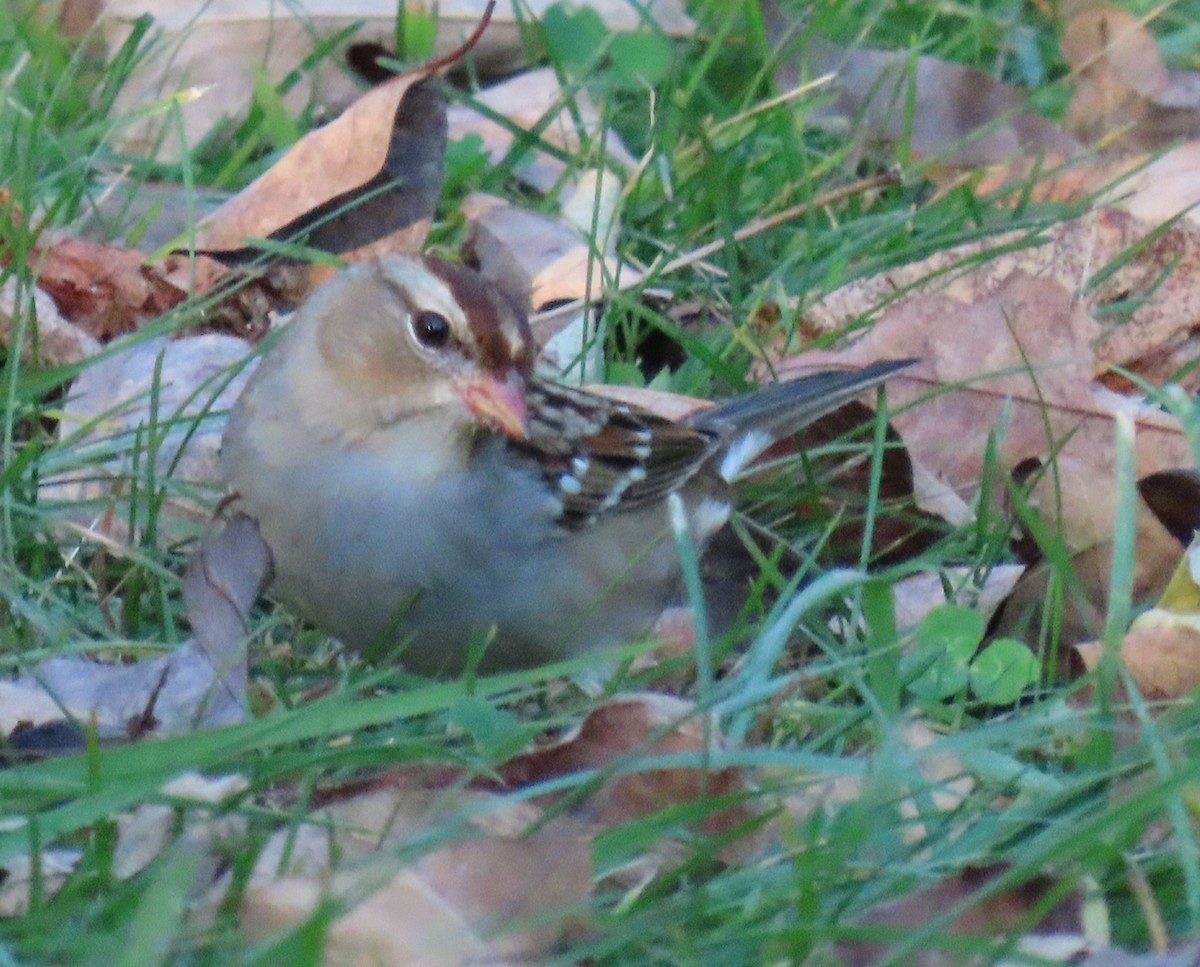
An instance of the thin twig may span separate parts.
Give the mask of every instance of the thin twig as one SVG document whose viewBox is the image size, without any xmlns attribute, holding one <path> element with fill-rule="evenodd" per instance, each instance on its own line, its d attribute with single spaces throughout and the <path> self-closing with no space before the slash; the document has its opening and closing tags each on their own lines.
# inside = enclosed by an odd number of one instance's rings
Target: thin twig
<svg viewBox="0 0 1200 967">
<path fill-rule="evenodd" d="M 496 0 L 488 0 L 487 5 L 475 29 L 463 44 L 447 54 L 417 66 L 405 72 L 406 75 L 417 74 L 431 74 L 436 71 L 455 62 L 467 54 L 477 43 L 490 23 Z"/>
</svg>

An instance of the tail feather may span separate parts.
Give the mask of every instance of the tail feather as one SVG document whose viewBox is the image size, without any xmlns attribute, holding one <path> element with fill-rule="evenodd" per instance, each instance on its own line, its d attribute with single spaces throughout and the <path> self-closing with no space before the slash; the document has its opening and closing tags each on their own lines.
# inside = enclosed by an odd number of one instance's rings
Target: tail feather
<svg viewBox="0 0 1200 967">
<path fill-rule="evenodd" d="M 694 427 L 716 433 L 726 441 L 720 472 L 728 480 L 733 480 L 773 442 L 796 432 L 853 399 L 867 389 L 880 383 L 893 373 L 915 363 L 915 359 L 878 361 L 858 369 L 821 371 L 792 380 L 770 384 L 700 412 L 691 421 Z"/>
</svg>

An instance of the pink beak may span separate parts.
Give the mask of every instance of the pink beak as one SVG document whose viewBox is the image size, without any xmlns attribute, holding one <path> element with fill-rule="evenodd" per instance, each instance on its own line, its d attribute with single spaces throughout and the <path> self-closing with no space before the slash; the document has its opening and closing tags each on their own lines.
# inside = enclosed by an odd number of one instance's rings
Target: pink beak
<svg viewBox="0 0 1200 967">
<path fill-rule="evenodd" d="M 480 375 L 459 383 L 459 390 L 465 403 L 472 412 L 493 427 L 513 438 L 522 439 L 527 436 L 526 420 L 527 414 L 523 381 L 517 372 L 511 370 L 503 380 L 487 375 Z"/>
</svg>

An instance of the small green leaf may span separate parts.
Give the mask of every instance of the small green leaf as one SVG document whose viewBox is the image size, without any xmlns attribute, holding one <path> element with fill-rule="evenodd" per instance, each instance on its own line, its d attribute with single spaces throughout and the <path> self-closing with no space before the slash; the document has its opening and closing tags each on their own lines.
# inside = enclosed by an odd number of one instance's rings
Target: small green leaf
<svg viewBox="0 0 1200 967">
<path fill-rule="evenodd" d="M 917 648 L 912 660 L 923 665 L 932 660 L 932 664 L 911 683 L 912 690 L 926 699 L 940 700 L 959 693 L 968 685 L 970 663 L 983 636 L 985 626 L 983 617 L 971 609 L 958 606 L 943 606 L 929 612 L 917 628 Z"/>
<path fill-rule="evenodd" d="M 448 195 L 459 190 L 465 190 L 468 185 L 479 179 L 488 168 L 489 158 L 479 134 L 472 132 L 459 139 L 451 140 L 447 143 L 445 158 L 445 185 L 442 192 Z"/>
<path fill-rule="evenodd" d="M 303 133 L 301 127 L 285 106 L 279 92 L 260 67 L 256 66 L 254 70 L 254 103 L 260 109 L 262 116 L 262 130 L 276 148 L 285 148 L 295 143 Z"/>
<path fill-rule="evenodd" d="M 598 13 L 589 7 L 570 8 L 560 2 L 547 9 L 543 16 L 542 23 L 550 55 L 564 72 L 577 75 L 591 68 L 594 64 L 608 35 L 608 31 Z"/>
<path fill-rule="evenodd" d="M 918 627 L 916 636 L 919 645 L 923 647 L 940 647 L 959 652 L 967 648 L 973 652 L 982 640 L 986 624 L 981 614 L 970 608 L 954 605 L 947 605 L 933 609 L 923 618 Z"/>
<path fill-rule="evenodd" d="M 613 37 L 609 49 L 613 67 L 618 77 L 629 86 L 651 86 L 661 81 L 666 75 L 671 63 L 672 49 L 668 40 L 659 34 L 649 32 L 621 33 Z"/>
<path fill-rule="evenodd" d="M 1038 659 L 1024 643 L 1010 638 L 998 638 L 987 646 L 973 661 L 970 668 L 970 684 L 972 692 L 982 701 L 999 705 L 1010 704 L 1018 699 L 1024 690 L 1038 681 L 1040 670 Z"/>
<path fill-rule="evenodd" d="M 502 752 L 510 753 L 515 749 L 507 749 L 511 745 L 519 746 L 527 739 L 526 732 L 514 716 L 494 704 L 476 696 L 463 696 L 454 701 L 447 710 L 447 720 L 471 736 L 486 757 L 499 757 Z"/>
</svg>

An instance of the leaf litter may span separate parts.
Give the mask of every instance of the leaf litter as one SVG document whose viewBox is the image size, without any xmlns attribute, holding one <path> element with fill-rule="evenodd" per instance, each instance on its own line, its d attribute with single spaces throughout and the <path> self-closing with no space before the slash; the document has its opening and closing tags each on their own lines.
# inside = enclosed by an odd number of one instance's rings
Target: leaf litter
<svg viewBox="0 0 1200 967">
<path fill-rule="evenodd" d="M 1120 170 L 1131 190 L 1036 238 L 1014 233 L 962 246 L 848 285 L 802 308 L 798 335 L 810 341 L 872 328 L 844 349 L 800 352 L 796 343 L 777 346 L 771 368 L 783 376 L 817 365 L 916 355 L 924 361 L 889 390 L 889 423 L 910 466 L 898 472 L 906 498 L 916 499 L 917 478 L 960 499 L 954 513 L 977 513 L 979 492 L 1012 493 L 1028 519 L 1050 523 L 1082 574 L 1108 572 L 1115 424 L 1118 414 L 1133 421 L 1140 494 L 1137 547 L 1138 597 L 1163 599 L 1127 636 L 1121 653 L 1132 677 L 1148 698 L 1172 699 L 1195 687 L 1192 577 L 1184 533 L 1196 514 L 1196 490 L 1171 475 L 1195 465 L 1187 433 L 1172 411 L 1129 391 L 1139 384 L 1195 386 L 1195 228 L 1164 209 L 1189 176 L 1190 143 L 1138 170 L 1127 156 L 1194 128 L 1193 78 L 1165 71 L 1145 27 L 1113 8 L 1095 7 L 1067 21 L 1063 52 L 1077 72 L 1066 132 L 1031 113 L 1017 91 L 993 81 L 968 113 L 942 112 L 921 90 L 962 94 L 982 79 L 956 65 L 918 57 L 915 148 L 955 167 L 1005 166 L 1015 151 L 1081 158 L 1084 143 L 1122 131 L 1120 167 L 1098 166 L 1071 190 L 1079 192 Z M 723 744 L 708 714 L 677 698 L 628 695 L 596 708 L 573 737 L 508 759 L 487 782 L 464 769 L 381 770 L 363 785 L 319 789 L 299 832 L 280 829 L 267 843 L 241 896 L 242 924 L 255 937 L 305 921 L 330 894 L 342 905 L 329 931 L 329 962 L 366 957 L 424 964 L 537 957 L 582 929 L 595 882 L 593 847 L 601 830 L 718 797 L 725 807 L 681 822 L 680 829 L 725 840 L 724 862 L 746 862 L 774 844 L 749 769 L 703 765 Z M 205 542 L 184 582 L 195 640 L 158 659 L 121 666 L 54 658 L 3 684 L 9 754 L 33 757 L 75 750 L 90 737 L 117 742 L 237 720 L 244 715 L 248 613 L 270 569 L 262 545 L 235 520 Z M 444 105 L 406 114 L 406 90 L 432 91 L 432 82 L 399 77 L 362 96 L 341 118 L 304 139 L 253 185 L 211 216 L 192 243 L 239 264 L 263 248 L 246 240 L 273 239 L 352 258 L 380 251 L 420 251 L 440 188 Z M 137 250 L 85 246 L 67 237 L 42 250 L 38 319 L 49 338 L 56 313 L 83 335 L 45 339 L 43 364 L 75 361 L 168 311 L 190 293 L 216 285 L 224 270 L 209 266 L 200 286 L 177 259 L 149 266 Z M 245 840 L 239 823 L 216 823 L 206 808 L 145 806 L 119 817 L 119 875 L 132 875 L 160 857 L 180 819 L 191 847 L 209 860 L 195 887 L 198 909 L 216 910 L 231 883 L 215 857 Z M 1003 873 L 969 871 L 869 912 L 862 924 L 895 928 L 901 939 L 947 906 L 981 895 L 978 917 L 957 922 L 969 932 L 1023 931 L 1031 939 L 1050 880 L 1030 880 L 1029 892 L 986 892 Z M 493 277 L 537 308 L 580 297 L 580 256 L 568 270 L 557 258 L 582 248 L 563 223 L 532 220 L 532 237 L 558 238 L 544 261 L 522 262 L 526 243 L 485 203 L 474 227 L 474 256 Z M 898 80 L 882 82 L 908 55 L 809 46 L 807 69 L 835 73 L 842 116 L 865 115 L 874 138 L 893 139 Z M 530 72 L 495 90 L 491 107 L 573 155 L 583 144 L 573 125 L 595 123 L 599 115 L 580 93 L 570 103 L 545 72 Z M 455 106 L 449 113 L 451 138 L 473 129 L 494 161 L 510 151 L 512 132 Z M 952 812 L 972 790 L 970 769 L 949 757 L 927 776 L 948 795 L 937 808 Z M 505 795 L 581 773 L 596 775 L 590 794 L 575 801 L 548 792 L 521 803 Z M 463 838 L 434 846 L 412 864 L 399 858 L 450 812 L 463 816 Z M 282 314 L 321 278 L 317 272 L 294 283 L 262 289 L 261 318 Z M 537 152 L 518 174 L 542 191 L 561 181 L 568 170 L 554 152 Z M 1067 892 L 1062 927 L 1076 942 L 1068 955 L 1099 964 Z M 39 889 L 52 892 L 74 865 L 69 851 L 44 851 Z M 1024 593 L 1038 600 L 1039 539 L 1033 529 L 1026 573 L 1000 614 Z M 11 863 L 2 906 L 18 913 L 31 886 Z M 1082 596 L 1094 613 L 1079 625 L 1094 630 L 1108 587 L 1098 579 Z M 881 948 L 848 940 L 839 952 L 852 963 L 875 963 Z M 618 146 L 592 170 L 598 178 L 637 163 Z M 626 389 L 637 401 L 682 413 L 692 402 Z M 209 803 L 237 800 L 247 786 L 227 776 Z M 400 202 L 387 217 L 363 196 L 396 190 Z M 1082 643 L 1072 651 L 1081 668 L 1096 666 L 1100 645 Z M 905 623 L 915 626 L 934 604 L 911 606 Z M 642 873 L 650 878 L 675 856 L 668 850 Z M 652 766 L 657 754 L 701 764 Z M 83 423 L 113 411 L 115 402 L 92 408 Z M 164 788 L 163 795 L 190 802 L 205 797 Z M 1022 489 L 1031 460 L 1039 467 L 1031 489 Z M 563 111 L 550 125 L 540 123 L 551 107 Z M 995 439 L 997 465 L 982 459 Z M 812 807 L 793 803 L 796 820 Z"/>
</svg>

